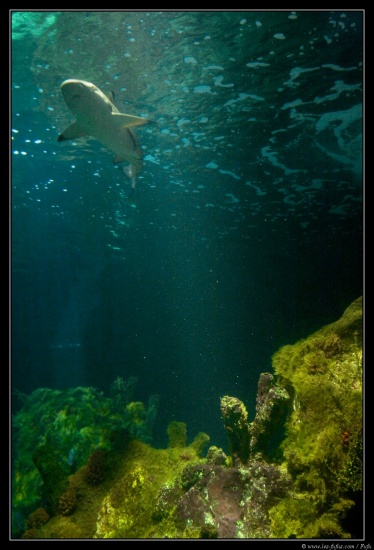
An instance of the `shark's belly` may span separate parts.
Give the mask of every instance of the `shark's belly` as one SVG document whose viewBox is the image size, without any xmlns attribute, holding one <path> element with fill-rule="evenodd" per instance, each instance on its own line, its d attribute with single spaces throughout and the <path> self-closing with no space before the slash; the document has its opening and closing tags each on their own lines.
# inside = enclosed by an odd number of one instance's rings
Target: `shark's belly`
<svg viewBox="0 0 374 550">
<path fill-rule="evenodd" d="M 88 133 L 99 141 L 104 146 L 110 150 L 115 154 L 114 162 L 121 162 L 126 161 L 132 164 L 134 170 L 138 173 L 141 171 L 142 163 L 142 152 L 138 141 L 133 131 L 128 128 L 118 128 L 118 125 L 112 124 L 110 120 L 103 123 L 99 124 L 89 124 Z"/>
</svg>

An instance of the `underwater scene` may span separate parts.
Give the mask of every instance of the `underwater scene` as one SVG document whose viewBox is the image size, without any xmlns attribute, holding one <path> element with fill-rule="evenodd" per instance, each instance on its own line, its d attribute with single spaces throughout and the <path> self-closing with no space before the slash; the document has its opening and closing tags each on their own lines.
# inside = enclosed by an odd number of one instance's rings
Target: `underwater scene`
<svg viewBox="0 0 374 550">
<path fill-rule="evenodd" d="M 364 12 L 359 10 L 203 11 L 16 11 L 10 11 L 10 226 L 11 266 L 10 311 L 11 445 L 9 539 L 129 539 L 134 540 L 263 539 L 365 539 L 363 363 L 363 182 Z"/>
</svg>

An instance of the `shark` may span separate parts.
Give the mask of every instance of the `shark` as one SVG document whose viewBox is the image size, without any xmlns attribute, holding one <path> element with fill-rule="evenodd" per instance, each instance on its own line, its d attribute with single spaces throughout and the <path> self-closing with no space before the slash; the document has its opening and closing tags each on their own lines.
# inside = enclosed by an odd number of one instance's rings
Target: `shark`
<svg viewBox="0 0 374 550">
<path fill-rule="evenodd" d="M 132 191 L 136 188 L 137 177 L 142 169 L 142 149 L 133 128 L 154 122 L 142 117 L 121 113 L 114 104 L 114 96 L 113 101 L 92 83 L 83 80 L 69 79 L 62 82 L 60 88 L 64 99 L 70 111 L 76 119 L 57 137 L 57 142 L 85 137 L 91 137 L 96 139 L 105 147 L 114 153 L 113 163 L 121 163 L 126 161 L 128 165 L 124 166 L 123 171 L 131 180 Z"/>
</svg>

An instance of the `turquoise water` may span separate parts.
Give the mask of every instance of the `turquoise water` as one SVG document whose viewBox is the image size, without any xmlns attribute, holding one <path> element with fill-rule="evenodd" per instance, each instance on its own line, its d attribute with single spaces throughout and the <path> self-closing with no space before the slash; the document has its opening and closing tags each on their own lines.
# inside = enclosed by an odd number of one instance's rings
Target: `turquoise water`
<svg viewBox="0 0 374 550">
<path fill-rule="evenodd" d="M 13 12 L 11 16 L 11 114 L 12 156 L 11 171 L 12 319 L 11 364 L 12 388 L 27 394 L 40 387 L 57 389 L 92 386 L 106 392 L 117 377 L 138 379 L 135 399 L 146 402 L 151 394 L 161 395 L 154 437 L 154 445 L 164 445 L 169 420 L 185 421 L 190 435 L 205 431 L 214 445 L 227 445 L 219 410 L 220 397 L 231 394 L 243 400 L 253 414 L 259 373 L 271 370 L 271 355 L 283 345 L 290 344 L 340 317 L 345 308 L 363 292 L 362 267 L 363 241 L 362 201 L 363 13 L 359 11 L 175 12 Z M 107 94 L 113 91 L 118 111 L 151 119 L 155 124 L 134 129 L 143 149 L 143 168 L 133 195 L 130 180 L 113 161 L 113 154 L 96 140 L 84 138 L 58 143 L 57 137 L 73 119 L 59 88 L 66 78 L 90 81 Z"/>
</svg>

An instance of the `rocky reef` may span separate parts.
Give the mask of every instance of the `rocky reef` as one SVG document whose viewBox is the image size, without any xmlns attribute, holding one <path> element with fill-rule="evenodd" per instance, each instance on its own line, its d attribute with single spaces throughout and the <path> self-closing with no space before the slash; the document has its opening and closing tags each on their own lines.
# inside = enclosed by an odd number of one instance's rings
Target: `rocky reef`
<svg viewBox="0 0 374 550">
<path fill-rule="evenodd" d="M 362 378 L 362 299 L 349 306 L 340 319 L 295 344 L 283 347 L 273 357 L 273 373 L 260 374 L 254 419 L 250 422 L 245 404 L 234 396 L 221 397 L 220 410 L 228 440 L 228 454 L 213 445 L 209 446 L 209 435 L 198 433 L 191 444 L 187 444 L 187 426 L 182 422 L 171 422 L 168 427 L 169 445 L 163 449 L 152 448 L 146 419 L 154 418 L 153 399 L 147 408 L 124 397 L 123 381 L 118 381 L 119 395 L 111 400 L 111 415 L 103 415 L 100 436 L 92 432 L 92 440 L 73 470 L 69 464 L 70 449 L 78 444 L 74 438 L 63 448 L 47 437 L 31 450 L 31 439 L 27 439 L 29 454 L 19 451 L 24 460 L 17 463 L 15 485 L 15 505 L 30 513 L 20 537 L 34 539 L 218 539 L 361 538 L 363 531 L 362 491 L 363 476 Z M 38 497 L 31 502 L 20 479 L 32 472 L 32 479 L 38 479 Z M 17 427 L 31 408 L 28 403 L 15 419 Z M 129 415 L 125 424 L 117 419 L 125 409 Z M 51 471 L 59 482 L 50 484 Z"/>
</svg>

